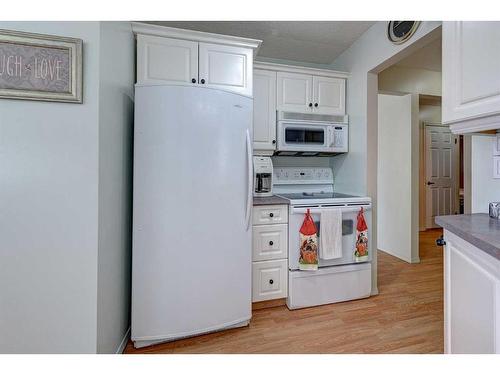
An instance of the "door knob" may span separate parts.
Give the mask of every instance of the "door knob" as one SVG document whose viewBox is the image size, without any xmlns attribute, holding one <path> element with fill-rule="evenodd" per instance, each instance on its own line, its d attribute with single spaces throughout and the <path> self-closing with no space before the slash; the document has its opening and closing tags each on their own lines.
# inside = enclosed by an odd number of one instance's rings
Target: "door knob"
<svg viewBox="0 0 500 375">
<path fill-rule="evenodd" d="M 434 182 L 429 181 L 428 180 L 427 185 L 433 185 L 436 183 Z"/>
<path fill-rule="evenodd" d="M 313 105 L 313 103 L 309 103 L 309 107 L 312 107 Z"/>
<path fill-rule="evenodd" d="M 318 107 L 318 103 L 315 103 L 314 106 L 317 107 Z"/>
<path fill-rule="evenodd" d="M 274 283 L 273 279 L 270 279 L 269 281 L 269 285 L 270 283 L 271 285 Z"/>
<path fill-rule="evenodd" d="M 268 215 L 272 218 L 274 215 L 275 214 L 271 213 Z"/>
<path fill-rule="evenodd" d="M 276 140 L 274 140 L 273 139 L 272 144 L 276 144 Z"/>
<path fill-rule="evenodd" d="M 196 83 L 196 79 L 194 78 L 192 78 L 191 82 L 194 83 Z"/>
<path fill-rule="evenodd" d="M 205 84 L 205 79 L 201 79 L 200 83 L 201 81 L 201 84 Z"/>
<path fill-rule="evenodd" d="M 273 246 L 274 242 L 273 244 L 273 241 L 270 241 L 269 244 L 271 246 Z"/>
</svg>

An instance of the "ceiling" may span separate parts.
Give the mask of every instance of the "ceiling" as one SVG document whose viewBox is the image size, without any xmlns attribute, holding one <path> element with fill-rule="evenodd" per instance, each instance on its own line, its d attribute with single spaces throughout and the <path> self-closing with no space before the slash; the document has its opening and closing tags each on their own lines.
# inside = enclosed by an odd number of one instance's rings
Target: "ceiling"
<svg viewBox="0 0 500 375">
<path fill-rule="evenodd" d="M 150 21 L 149 23 L 166 26 L 237 36 L 264 40 L 256 56 L 264 58 L 287 60 L 317 64 L 330 64 L 375 22 L 354 21 L 230 21 Z"/>
<path fill-rule="evenodd" d="M 442 45 L 442 40 L 443 39 L 439 38 L 434 41 L 428 44 L 415 52 L 394 65 L 398 66 L 412 68 L 424 69 L 441 72 L 442 68 L 442 57 L 441 53 Z"/>
</svg>

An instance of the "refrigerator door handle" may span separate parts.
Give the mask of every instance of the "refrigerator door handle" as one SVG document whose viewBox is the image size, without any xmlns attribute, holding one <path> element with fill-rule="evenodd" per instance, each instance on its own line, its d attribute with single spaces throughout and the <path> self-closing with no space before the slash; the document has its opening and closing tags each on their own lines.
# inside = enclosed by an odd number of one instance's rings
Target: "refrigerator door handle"
<svg viewBox="0 0 500 375">
<path fill-rule="evenodd" d="M 252 154 L 252 146 L 250 132 L 247 128 L 246 133 L 246 137 L 247 159 L 247 170 L 248 168 L 247 175 L 248 181 L 247 192 L 246 215 L 245 219 L 246 221 L 246 228 L 248 231 L 250 221 L 252 197 L 253 193 L 252 189 L 253 183 L 253 177 Z"/>
</svg>

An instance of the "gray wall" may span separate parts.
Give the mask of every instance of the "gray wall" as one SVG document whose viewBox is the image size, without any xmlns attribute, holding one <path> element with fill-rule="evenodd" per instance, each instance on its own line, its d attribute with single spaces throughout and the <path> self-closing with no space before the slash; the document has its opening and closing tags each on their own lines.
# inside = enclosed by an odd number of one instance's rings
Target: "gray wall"
<svg viewBox="0 0 500 375">
<path fill-rule="evenodd" d="M 114 353 L 121 348 L 119 343 L 125 344 L 130 323 L 131 227 L 132 173 L 133 99 L 135 76 L 135 45 L 130 22 L 102 22 L 101 27 L 100 62 L 99 115 L 99 222 L 98 249 L 98 294 L 97 317 L 97 352 L 102 353 Z"/>
<path fill-rule="evenodd" d="M 27 353 L 70 352 L 91 353 L 96 351 L 96 334 L 98 210 L 98 106 L 99 26 L 97 22 L 0 22 L 0 28 L 76 37 L 84 39 L 83 104 L 56 103 L 0 99 L 0 353 L 22 352 Z"/>
<path fill-rule="evenodd" d="M 131 141 L 133 115 L 134 41 L 129 22 L 0 22 L 0 28 L 81 38 L 84 42 L 83 53 L 83 104 L 56 103 L 0 99 L 0 353 L 77 353 L 116 352 L 129 328 L 130 274 Z"/>
</svg>

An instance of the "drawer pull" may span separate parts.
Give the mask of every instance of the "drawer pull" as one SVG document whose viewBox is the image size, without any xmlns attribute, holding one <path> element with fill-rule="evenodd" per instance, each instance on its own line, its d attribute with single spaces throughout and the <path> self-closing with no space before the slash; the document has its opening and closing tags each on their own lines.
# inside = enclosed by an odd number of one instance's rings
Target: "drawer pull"
<svg viewBox="0 0 500 375">
<path fill-rule="evenodd" d="M 269 245 L 272 246 L 273 246 L 274 242 L 273 241 L 269 241 Z"/>
<path fill-rule="evenodd" d="M 271 218 L 275 216 L 273 215 L 275 214 L 271 213 L 269 215 Z"/>
<path fill-rule="evenodd" d="M 269 285 L 270 283 L 271 285 L 274 283 L 273 279 L 270 279 L 269 281 Z"/>
</svg>

